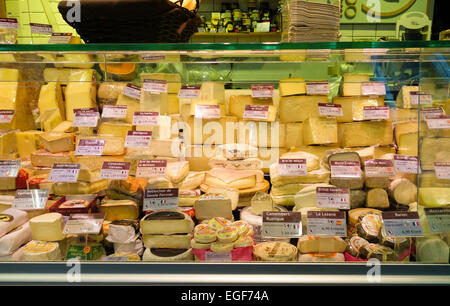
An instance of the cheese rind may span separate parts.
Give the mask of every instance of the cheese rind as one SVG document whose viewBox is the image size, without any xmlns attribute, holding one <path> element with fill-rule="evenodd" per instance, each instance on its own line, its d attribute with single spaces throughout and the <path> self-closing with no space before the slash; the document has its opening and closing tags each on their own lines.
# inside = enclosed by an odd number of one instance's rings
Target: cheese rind
<svg viewBox="0 0 450 306">
<path fill-rule="evenodd" d="M 373 188 L 375 189 L 371 189 L 368 191 L 367 198 L 366 207 L 371 208 L 384 209 L 389 208 L 389 200 L 387 192 L 384 189 L 380 188 Z"/>
<path fill-rule="evenodd" d="M 62 233 L 64 226 L 62 215 L 58 213 L 48 213 L 32 218 L 30 221 L 30 225 L 32 233 L 33 240 L 50 241 L 60 241 L 66 238 Z"/>
<path fill-rule="evenodd" d="M 140 232 L 145 235 L 166 234 L 171 234 L 192 233 L 194 227 L 194 223 L 191 218 L 191 217 L 184 213 L 166 212 L 161 211 L 147 215 L 140 220 Z M 163 216 L 160 218 L 155 218 L 155 215 L 165 215 L 168 214 L 176 214 L 177 216 L 173 218 L 171 217 L 167 218 Z"/>
<path fill-rule="evenodd" d="M 126 219 L 131 220 L 135 220 L 139 218 L 139 208 L 137 204 L 133 201 L 127 200 L 105 200 L 107 201 L 102 201 L 102 203 L 99 207 L 100 212 L 105 213 L 105 220 L 112 221 L 117 221 Z"/>
</svg>

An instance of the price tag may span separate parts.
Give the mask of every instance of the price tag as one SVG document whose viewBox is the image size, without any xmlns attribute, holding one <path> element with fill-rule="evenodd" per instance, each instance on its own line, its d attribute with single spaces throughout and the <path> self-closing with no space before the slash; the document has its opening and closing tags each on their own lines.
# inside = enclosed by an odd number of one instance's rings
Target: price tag
<svg viewBox="0 0 450 306">
<path fill-rule="evenodd" d="M 356 161 L 331 161 L 330 163 L 331 173 L 331 177 L 334 178 L 361 178 L 361 173 L 360 162 Z"/>
<path fill-rule="evenodd" d="M 167 164 L 167 160 L 139 160 L 138 163 L 136 173 L 136 177 L 141 178 L 146 178 L 158 176 L 165 176 L 166 172 Z"/>
<path fill-rule="evenodd" d="M 306 82 L 306 91 L 307 95 L 328 95 L 330 92 L 329 83 L 327 82 Z"/>
<path fill-rule="evenodd" d="M 74 127 L 95 127 L 97 126 L 100 115 L 97 108 L 85 108 L 83 109 L 75 109 L 73 110 L 74 114 L 74 119 L 72 125 Z"/>
<path fill-rule="evenodd" d="M 450 208 L 424 208 L 425 214 L 427 220 L 428 226 L 430 231 L 436 233 L 446 233 L 450 232 Z"/>
<path fill-rule="evenodd" d="M 361 84 L 362 94 L 364 96 L 369 96 L 373 95 L 378 96 L 382 96 L 386 95 L 386 90 L 385 83 L 381 82 L 364 82 Z"/>
<path fill-rule="evenodd" d="M 158 125 L 158 121 L 159 113 L 157 112 L 152 112 L 138 111 L 140 112 L 135 112 L 133 118 L 133 125 L 150 126 L 154 126 Z"/>
<path fill-rule="evenodd" d="M 366 177 L 393 177 L 395 176 L 394 169 L 394 164 L 392 160 L 376 159 L 371 159 L 373 160 L 368 160 L 364 162 L 365 168 L 365 173 Z"/>
<path fill-rule="evenodd" d="M 157 210 L 174 209 L 178 208 L 178 188 L 170 188 L 166 189 L 145 189 L 143 209 L 144 211 L 153 210 Z"/>
<path fill-rule="evenodd" d="M 100 174 L 100 178 L 102 179 L 123 180 L 129 179 L 128 178 L 130 166 L 130 162 L 111 162 L 105 161 L 102 166 L 102 168 Z"/>
<path fill-rule="evenodd" d="M 442 115 L 438 116 L 427 116 L 426 118 L 426 122 L 428 126 L 429 129 L 450 129 L 450 115 Z"/>
<path fill-rule="evenodd" d="M 142 60 L 147 61 L 156 61 L 165 60 L 166 58 L 166 56 L 164 55 L 146 54 L 142 54 L 141 57 Z"/>
<path fill-rule="evenodd" d="M 252 95 L 253 98 L 273 98 L 274 90 L 274 86 L 272 85 L 251 85 Z"/>
<path fill-rule="evenodd" d="M 264 237 L 287 237 L 293 238 L 302 236 L 301 216 L 301 212 L 268 212 L 263 212 L 262 235 Z"/>
<path fill-rule="evenodd" d="M 378 119 L 385 120 L 389 119 L 390 109 L 388 106 L 364 106 L 363 111 L 363 116 L 364 120 L 376 120 Z"/>
<path fill-rule="evenodd" d="M 125 105 L 104 105 L 103 108 L 102 114 L 102 118 L 104 118 L 125 119 L 127 114 L 127 106 Z"/>
<path fill-rule="evenodd" d="M 81 166 L 80 164 L 54 164 L 52 168 L 49 176 L 48 181 L 53 182 L 76 182 L 78 178 L 79 173 Z"/>
<path fill-rule="evenodd" d="M 394 155 L 394 164 L 395 172 L 404 173 L 412 173 L 416 174 L 420 173 L 420 169 L 418 163 L 418 158 L 415 156 L 398 155 Z"/>
<path fill-rule="evenodd" d="M 18 189 L 16 193 L 13 205 L 14 208 L 21 210 L 41 210 L 45 209 L 48 200 L 49 190 L 41 189 L 43 190 L 37 189 L 26 190 L 24 189 Z"/>
<path fill-rule="evenodd" d="M 146 148 L 150 147 L 151 140 L 152 136 L 152 132 L 150 131 L 128 131 L 127 134 L 125 141 L 125 147 L 126 147 Z"/>
<path fill-rule="evenodd" d="M 19 28 L 18 20 L 15 18 L 0 18 L 0 28 L 4 28 L 15 29 Z"/>
<path fill-rule="evenodd" d="M 127 84 L 125 88 L 122 90 L 122 94 L 133 99 L 140 100 L 141 90 L 141 88 L 140 87 L 133 84 Z"/>
<path fill-rule="evenodd" d="M 183 99 L 196 99 L 199 97 L 201 86 L 182 86 L 178 94 L 178 98 Z"/>
<path fill-rule="evenodd" d="M 206 252 L 205 255 L 205 261 L 208 262 L 231 262 L 232 260 L 232 256 L 231 252 L 223 252 L 219 253 L 215 252 Z"/>
<path fill-rule="evenodd" d="M 71 40 L 72 36 L 72 33 L 52 33 L 52 35 L 49 40 L 48 43 L 51 44 L 69 44 Z"/>
<path fill-rule="evenodd" d="M 308 235 L 329 236 L 347 237 L 347 232 L 346 219 L 345 212 L 323 211 L 307 211 L 307 231 Z"/>
<path fill-rule="evenodd" d="M 76 150 L 75 155 L 89 155 L 100 156 L 102 155 L 105 142 L 103 139 L 80 139 L 77 146 Z"/>
<path fill-rule="evenodd" d="M 350 209 L 350 190 L 347 188 L 325 187 L 316 187 L 316 206 L 320 208 L 327 208 Z"/>
<path fill-rule="evenodd" d="M 161 93 L 167 93 L 168 87 L 167 81 L 163 80 L 156 80 L 148 79 L 144 79 L 143 88 L 143 90 L 149 92 L 158 94 Z"/>
<path fill-rule="evenodd" d="M 343 113 L 342 106 L 338 104 L 320 103 L 318 103 L 319 115 L 322 116 L 333 116 L 338 117 L 343 116 Z"/>
<path fill-rule="evenodd" d="M 244 115 L 244 119 L 267 119 L 268 117 L 269 106 L 267 105 L 247 105 L 245 106 Z"/>
<path fill-rule="evenodd" d="M 445 115 L 444 111 L 443 111 L 442 107 L 424 107 L 426 108 L 421 108 L 421 112 L 423 117 L 427 120 L 427 117 L 434 117 L 438 116 Z"/>
<path fill-rule="evenodd" d="M 0 110 L 0 123 L 5 124 L 9 124 L 11 123 L 14 116 L 15 112 L 14 110 Z"/>
<path fill-rule="evenodd" d="M 435 170 L 436 178 L 441 179 L 450 180 L 450 162 L 434 162 L 434 166 Z"/>
<path fill-rule="evenodd" d="M 432 104 L 432 95 L 430 94 L 426 94 L 422 92 L 415 91 L 411 91 L 410 94 L 410 100 L 412 105 L 427 104 Z"/>
<path fill-rule="evenodd" d="M 278 170 L 280 176 L 306 176 L 307 174 L 307 170 L 306 159 L 279 159 Z"/>
<path fill-rule="evenodd" d="M 195 104 L 195 118 L 210 119 L 216 119 L 220 118 L 220 107 L 221 106 L 217 105 Z"/>
<path fill-rule="evenodd" d="M 423 237 L 424 235 L 422 227 L 419 216 L 417 212 L 382 212 L 382 217 L 385 229 L 386 235 L 389 237 Z"/>
<path fill-rule="evenodd" d="M 93 234 L 99 234 L 102 228 L 105 215 L 104 213 L 95 213 L 93 214 L 71 214 L 65 225 L 63 230 L 63 234 L 68 235 Z"/>
<path fill-rule="evenodd" d="M 4 178 L 8 178 L 17 177 L 18 175 L 19 170 L 20 166 L 20 160 L 0 160 L 0 177 Z"/>
<path fill-rule="evenodd" d="M 51 25 L 47 24 L 31 23 L 30 24 L 31 33 L 38 34 L 51 34 L 53 33 L 53 29 Z"/>
</svg>

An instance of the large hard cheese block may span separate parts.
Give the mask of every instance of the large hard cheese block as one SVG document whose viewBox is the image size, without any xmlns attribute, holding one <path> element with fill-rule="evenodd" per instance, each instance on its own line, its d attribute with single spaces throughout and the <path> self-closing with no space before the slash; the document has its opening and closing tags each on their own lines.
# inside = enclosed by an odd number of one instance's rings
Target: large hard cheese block
<svg viewBox="0 0 450 306">
<path fill-rule="evenodd" d="M 32 233 L 33 240 L 52 241 L 61 241 L 66 237 L 62 233 L 64 226 L 62 215 L 58 213 L 48 213 L 32 218 L 30 221 L 30 225 Z"/>
<path fill-rule="evenodd" d="M 297 246 L 301 253 L 333 253 L 338 252 L 336 253 L 341 253 L 345 251 L 347 246 L 346 242 L 342 238 L 335 236 L 320 236 L 304 235 L 299 238 Z"/>
<path fill-rule="evenodd" d="M 140 232 L 145 235 L 158 234 L 171 234 L 192 233 L 194 227 L 194 223 L 190 217 L 186 214 L 177 212 L 169 211 L 159 211 L 157 212 L 151 213 L 144 217 L 140 221 Z"/>
<path fill-rule="evenodd" d="M 98 132 L 98 134 L 110 135 L 118 137 L 123 137 L 124 139 L 127 135 L 128 131 L 132 131 L 132 125 L 128 123 L 111 121 L 112 122 L 103 122 L 100 126 Z"/>
<path fill-rule="evenodd" d="M 39 111 L 40 115 L 42 115 L 48 110 L 52 109 L 56 109 L 59 111 L 61 119 L 65 121 L 65 106 L 63 98 L 60 84 L 56 82 L 51 82 L 45 85 L 42 85 L 41 89 L 38 103 Z"/>
<path fill-rule="evenodd" d="M 228 115 L 235 116 L 240 119 L 243 119 L 246 105 L 264 105 L 273 106 L 273 102 L 272 98 L 253 98 L 249 95 L 234 95 L 230 97 L 228 107 Z M 276 118 L 276 112 L 277 112 L 276 108 L 272 109 L 272 113 L 274 112 Z M 267 120 L 270 121 L 275 121 L 273 120 Z M 269 107 L 269 112 L 271 110 Z M 273 114 L 272 117 L 273 119 Z"/>
<path fill-rule="evenodd" d="M 3 158 L 7 158 L 7 157 L 15 152 L 17 148 L 17 141 L 15 135 L 16 130 L 1 130 L 0 128 L 0 157 Z"/>
<path fill-rule="evenodd" d="M 343 79 L 343 83 L 342 88 L 343 96 L 361 96 L 362 94 L 362 83 L 365 82 L 369 82 L 370 80 L 370 75 L 366 74 L 344 74 Z"/>
<path fill-rule="evenodd" d="M 280 121 L 285 122 L 304 122 L 307 118 L 319 116 L 319 112 L 318 103 L 328 103 L 328 96 L 290 96 L 288 97 L 281 97 L 280 100 L 279 112 L 280 114 Z"/>
<path fill-rule="evenodd" d="M 393 128 L 391 120 L 384 120 L 382 121 L 370 121 L 347 123 L 342 123 L 338 124 L 339 141 L 340 147 L 352 147 L 371 146 L 375 145 L 386 146 L 393 143 Z"/>
<path fill-rule="evenodd" d="M 364 120 L 364 106 L 384 106 L 384 97 L 333 97 L 333 104 L 338 104 L 342 106 L 343 116 L 336 116 L 337 122 L 345 122 L 360 121 Z"/>
<path fill-rule="evenodd" d="M 241 189 L 245 189 L 254 187 L 258 183 L 262 182 L 264 179 L 264 175 L 262 171 L 258 170 L 236 170 L 220 168 L 216 168 L 207 172 L 204 183 L 209 186 L 214 187 L 225 187 Z"/>
<path fill-rule="evenodd" d="M 286 135 L 285 146 L 288 148 L 296 147 L 300 147 L 304 145 L 303 136 L 303 123 L 287 123 L 286 126 Z"/>
<path fill-rule="evenodd" d="M 49 152 L 44 150 L 39 150 L 37 151 L 32 153 L 31 156 L 31 162 L 34 167 L 46 167 L 50 168 L 56 163 L 72 163 L 74 157 L 72 152 L 68 152 L 52 153 Z"/>
<path fill-rule="evenodd" d="M 100 212 L 105 213 L 105 220 L 112 221 L 118 221 L 126 219 L 129 220 L 135 220 L 139 218 L 139 208 L 137 204 L 133 201 L 129 200 L 103 200 L 99 208 Z"/>
<path fill-rule="evenodd" d="M 23 131 L 35 129 L 35 124 L 31 109 L 32 104 L 30 94 L 30 84 L 25 82 L 21 82 L 20 72 L 16 69 L 0 68 L 0 110 L 14 110 L 15 114 L 11 122 L 9 123 L 0 124 L 0 128 L 5 129 L 19 129 Z"/>
<path fill-rule="evenodd" d="M 155 93 L 147 91 L 141 91 L 140 100 L 140 110 L 143 111 L 152 112 L 156 112 L 160 114 L 161 115 L 167 115 L 168 113 L 168 94 L 166 93 Z"/>
<path fill-rule="evenodd" d="M 338 142 L 338 131 L 336 118 L 312 117 L 305 120 L 303 129 L 304 143 L 306 145 L 329 144 L 333 144 Z"/>
<path fill-rule="evenodd" d="M 42 144 L 43 148 L 51 153 L 57 153 L 62 152 L 73 151 L 75 148 L 74 142 L 74 138 L 73 134 L 63 133 L 58 133 L 46 132 L 39 135 L 41 144 Z"/>
<path fill-rule="evenodd" d="M 194 205 L 195 215 L 196 219 L 200 221 L 210 219 L 217 217 L 222 217 L 229 220 L 233 219 L 231 199 L 226 196 L 227 195 L 221 194 L 212 193 L 208 193 L 201 196 L 199 200 L 196 201 Z"/>
<path fill-rule="evenodd" d="M 225 90 L 224 85 L 223 83 L 213 82 L 203 82 L 201 86 L 199 97 L 200 100 L 213 100 L 211 99 L 217 100 L 219 104 L 224 104 L 225 96 Z"/>
<path fill-rule="evenodd" d="M 66 115 L 67 120 L 72 121 L 74 120 L 74 114 L 73 110 L 83 108 L 91 108 L 96 107 L 96 88 L 93 82 L 95 79 L 94 74 L 94 70 L 88 69 L 73 69 L 70 74 L 69 81 L 65 91 Z"/>
<path fill-rule="evenodd" d="M 405 109 L 416 108 L 418 107 L 418 104 L 412 104 L 411 101 L 411 92 L 419 92 L 419 86 L 402 86 L 401 90 L 397 96 L 396 102 L 396 106 L 399 108 Z"/>
<path fill-rule="evenodd" d="M 306 84 L 304 79 L 302 78 L 288 78 L 280 80 L 279 86 L 280 96 L 284 97 L 286 96 L 299 95 L 306 94 Z"/>
<path fill-rule="evenodd" d="M 134 123 L 133 122 L 134 113 L 140 111 L 140 100 L 132 98 L 122 94 L 120 94 L 117 100 L 116 105 L 123 105 L 127 106 L 126 122 L 130 124 Z"/>
<path fill-rule="evenodd" d="M 420 147 L 420 158 L 421 166 L 423 170 L 434 170 L 434 162 L 450 162 L 450 138 L 435 138 L 425 137 L 421 140 Z"/>
<path fill-rule="evenodd" d="M 397 143 L 398 147 L 398 154 L 403 155 L 418 156 L 418 144 L 419 140 L 417 132 L 415 133 L 409 133 L 400 135 Z"/>
<path fill-rule="evenodd" d="M 16 132 L 16 138 L 18 153 L 21 158 L 30 158 L 31 154 L 35 151 L 39 149 L 40 140 L 39 139 L 39 135 L 43 132 L 35 130 L 30 131 L 20 132 Z M 0 148 L 14 148 L 12 139 L 9 141 L 3 138 L 4 136 L 0 134 Z M 1 156 L 4 156 L 5 152 L 1 152 Z"/>
</svg>

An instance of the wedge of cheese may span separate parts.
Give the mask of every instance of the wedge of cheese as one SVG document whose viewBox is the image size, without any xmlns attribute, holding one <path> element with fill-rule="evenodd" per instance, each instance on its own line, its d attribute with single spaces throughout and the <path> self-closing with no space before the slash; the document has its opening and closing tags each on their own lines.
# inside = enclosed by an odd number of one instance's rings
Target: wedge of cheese
<svg viewBox="0 0 450 306">
<path fill-rule="evenodd" d="M 308 207 L 316 207 L 316 201 L 317 203 L 316 195 L 316 191 L 317 187 L 335 187 L 335 186 L 327 184 L 322 183 L 320 184 L 313 184 L 308 187 L 304 188 L 298 192 L 297 193 L 294 197 L 295 206 L 293 210 L 296 211 L 300 210 L 301 208 Z"/>
<path fill-rule="evenodd" d="M 271 191 L 271 195 L 276 196 L 290 195 L 294 195 L 299 191 L 306 187 L 310 186 L 310 184 L 300 183 L 289 183 L 291 184 L 286 184 L 278 186 L 276 186 L 272 185 Z"/>
<path fill-rule="evenodd" d="M 384 97 L 333 97 L 333 104 L 338 104 L 342 106 L 343 116 L 336 116 L 337 122 L 345 122 L 360 121 L 364 120 L 364 106 L 384 106 Z"/>
<path fill-rule="evenodd" d="M 378 145 L 383 146 L 387 146 L 393 144 L 393 126 L 391 120 L 385 120 L 381 121 L 370 121 L 347 123 L 342 123 L 338 124 L 339 143 L 341 147 L 357 147 Z"/>
<path fill-rule="evenodd" d="M 43 75 L 45 82 L 51 83 L 49 82 L 57 82 L 61 84 L 62 85 L 67 85 L 67 82 L 68 84 L 70 78 L 70 74 L 72 69 L 58 68 L 45 68 L 43 72 Z"/>
<path fill-rule="evenodd" d="M 307 118 L 312 117 L 319 117 L 319 112 L 318 103 L 328 103 L 328 96 L 290 96 L 288 97 L 280 97 L 279 107 L 280 121 L 283 122 L 304 122 Z"/>
<path fill-rule="evenodd" d="M 306 94 L 306 83 L 304 79 L 302 78 L 288 78 L 280 80 L 279 86 L 280 96 L 285 97 L 285 96 L 300 95 Z"/>
<path fill-rule="evenodd" d="M 289 184 L 293 184 L 297 183 L 302 184 L 324 183 L 328 183 L 330 180 L 330 171 L 325 168 L 322 168 L 308 172 L 306 176 L 280 176 L 278 170 L 278 163 L 270 165 L 270 174 L 272 186 L 278 187 L 284 185 Z"/>
<path fill-rule="evenodd" d="M 233 211 L 237 208 L 239 201 L 239 189 L 235 188 L 217 187 L 209 187 L 206 191 L 206 193 L 213 194 L 221 194 L 230 199 L 231 201 L 231 207 Z"/>
<path fill-rule="evenodd" d="M 370 75 L 366 74 L 344 74 L 343 79 L 342 90 L 343 96 L 361 96 L 362 94 L 362 83 L 365 82 L 369 82 L 370 80 Z"/>
<path fill-rule="evenodd" d="M 219 119 L 207 119 L 195 118 L 194 116 L 190 116 L 187 121 L 188 126 L 184 133 L 185 137 L 185 141 L 190 141 L 190 144 L 198 145 L 202 144 L 207 145 L 213 145 L 231 143 L 236 143 L 237 118 L 233 116 L 222 117 Z"/>
<path fill-rule="evenodd" d="M 303 136 L 303 123 L 286 123 L 286 135 L 285 146 L 288 148 L 300 147 L 304 145 Z"/>
<path fill-rule="evenodd" d="M 238 125 L 238 132 L 237 139 L 238 143 L 242 144 L 246 144 L 254 147 L 263 148 L 283 148 L 287 145 L 285 144 L 286 136 L 286 126 L 284 123 L 276 122 L 266 122 L 244 121 L 240 121 Z"/>
<path fill-rule="evenodd" d="M 367 198 L 366 207 L 371 208 L 381 209 L 385 209 L 389 208 L 389 200 L 388 195 L 385 189 L 379 188 L 373 188 L 375 189 L 371 189 L 368 191 Z"/>
<path fill-rule="evenodd" d="M 334 144 L 338 142 L 338 130 L 336 118 L 318 117 L 312 117 L 305 120 L 303 128 L 303 134 L 304 138 L 303 141 L 305 145 L 331 144 Z"/>
<path fill-rule="evenodd" d="M 209 186 L 214 187 L 225 187 L 241 189 L 245 189 L 254 187 L 258 183 L 262 182 L 264 179 L 264 175 L 262 171 L 258 170 L 236 170 L 219 168 L 215 168 L 207 172 L 206 174 L 204 183 Z"/>
<path fill-rule="evenodd" d="M 102 123 L 101 124 L 98 131 L 98 134 L 108 135 L 125 138 L 127 135 L 128 131 L 132 131 L 133 128 L 131 124 L 122 122 L 111 121 L 107 121 Z"/>
<path fill-rule="evenodd" d="M 32 233 L 33 240 L 50 241 L 48 242 L 56 241 L 60 241 L 66 238 L 62 233 L 64 226 L 62 215 L 58 213 L 48 213 L 33 218 L 29 221 Z"/>
<path fill-rule="evenodd" d="M 140 100 L 132 98 L 122 94 L 120 94 L 117 100 L 116 105 L 126 105 L 127 107 L 126 122 L 130 124 L 134 123 L 133 122 L 134 113 L 141 110 L 140 107 Z"/>
<path fill-rule="evenodd" d="M 217 100 L 219 104 L 225 104 L 225 91 L 224 84 L 219 82 L 203 82 L 201 86 L 199 97 L 200 100 Z"/>
<path fill-rule="evenodd" d="M 96 86 L 92 83 L 95 79 L 95 74 L 94 70 L 88 69 L 73 69 L 70 74 L 69 81 L 66 88 L 65 95 L 65 99 L 66 119 L 73 122 L 74 116 L 73 109 L 87 108 L 91 108 L 96 107 Z"/>
<path fill-rule="evenodd" d="M 46 132 L 39 135 L 40 141 L 44 149 L 51 153 L 55 153 L 72 151 L 75 149 L 74 138 L 74 134 L 64 133 L 60 133 Z"/>
<path fill-rule="evenodd" d="M 51 82 L 41 87 L 38 104 L 40 115 L 44 114 L 46 110 L 53 109 L 58 109 L 60 113 L 60 117 L 65 121 L 65 105 L 63 99 L 61 87 L 58 82 Z"/>
<path fill-rule="evenodd" d="M 44 150 L 39 150 L 32 153 L 30 158 L 31 162 L 34 167 L 46 167 L 50 168 L 56 163 L 72 163 L 74 160 L 74 156 L 72 152 L 68 152 L 52 153 L 49 152 Z"/>
<path fill-rule="evenodd" d="M 418 156 L 418 146 L 419 140 L 418 133 L 409 133 L 405 134 L 399 135 L 397 144 L 398 146 L 398 154 L 404 155 L 417 156 Z"/>
<path fill-rule="evenodd" d="M 422 170 L 434 170 L 434 162 L 446 162 L 450 161 L 450 138 L 438 138 L 424 137 L 420 143 L 420 161 Z"/>
<path fill-rule="evenodd" d="M 189 173 L 189 162 L 185 161 L 178 161 L 180 162 L 176 162 L 168 163 L 166 169 L 166 175 L 169 180 L 173 183 L 175 184 L 179 183 L 184 180 Z"/>
<path fill-rule="evenodd" d="M 196 189 L 201 185 L 204 180 L 205 176 L 205 172 L 195 172 L 191 171 L 181 182 L 174 184 L 173 183 L 174 188 L 178 188 L 180 191 L 187 190 L 191 190 Z"/>
<path fill-rule="evenodd" d="M 398 145 L 400 140 L 400 136 L 406 134 L 413 133 L 417 133 L 419 128 L 418 123 L 417 121 L 407 121 L 409 122 L 405 122 L 397 123 L 395 126 L 395 136 L 396 144 Z"/>
<path fill-rule="evenodd" d="M 125 219 L 131 220 L 135 220 L 139 218 L 139 208 L 137 204 L 133 201 L 127 200 L 103 200 L 99 207 L 100 212 L 105 213 L 105 220 L 112 221 L 124 220 Z"/>
<path fill-rule="evenodd" d="M 418 108 L 418 104 L 412 104 L 411 101 L 411 92 L 419 92 L 419 86 L 402 86 L 402 87 L 396 98 L 396 104 L 397 108 L 401 109 L 405 109 Z"/>
<path fill-rule="evenodd" d="M 272 98 L 254 98 L 250 95 L 231 95 L 228 104 L 228 115 L 235 116 L 240 119 L 244 118 L 245 107 L 248 105 L 265 105 L 272 106 L 273 109 L 269 108 L 269 118 L 273 118 L 273 112 L 276 118 L 277 109 L 273 107 L 273 102 Z M 267 120 L 270 121 L 275 121 L 273 120 Z"/>
<path fill-rule="evenodd" d="M 51 130 L 51 132 L 56 133 L 72 133 L 76 131 L 78 129 L 74 127 L 73 127 L 71 121 L 63 121 Z"/>
<path fill-rule="evenodd" d="M 16 140 L 18 153 L 21 158 L 30 158 L 32 153 L 39 149 L 40 142 L 39 135 L 43 132 L 35 130 L 31 130 L 33 131 L 16 132 Z M 8 137 L 5 138 L 4 139 L 0 131 L 0 151 L 1 151 L 0 155 L 3 156 L 7 155 L 12 152 L 5 152 L 2 148 L 14 148 L 13 142 L 7 139 Z M 7 145 L 6 147 L 3 145 Z M 5 150 L 8 151 L 10 150 Z"/>
<path fill-rule="evenodd" d="M 41 129 L 42 130 L 46 132 L 53 130 L 56 127 L 63 122 L 59 109 L 55 108 L 51 109 L 49 109 L 44 112 L 39 118 Z"/>
<path fill-rule="evenodd" d="M 86 156 L 77 155 L 73 156 L 73 163 L 79 163 L 83 168 L 87 168 L 91 171 L 101 170 L 102 166 L 105 161 L 124 161 L 124 155 L 112 156 Z"/>
<path fill-rule="evenodd" d="M 119 96 L 127 85 L 127 83 L 108 82 L 104 82 L 98 87 L 97 96 L 97 100 L 101 110 L 102 109 L 104 105 L 115 105 Z"/>
</svg>

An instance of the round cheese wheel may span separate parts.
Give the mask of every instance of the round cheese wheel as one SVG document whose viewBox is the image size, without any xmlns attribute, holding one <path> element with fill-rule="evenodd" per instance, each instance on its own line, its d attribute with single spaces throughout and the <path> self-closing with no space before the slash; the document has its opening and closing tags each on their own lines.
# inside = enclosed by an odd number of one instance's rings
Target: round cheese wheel
<svg viewBox="0 0 450 306">
<path fill-rule="evenodd" d="M 231 243 L 235 241 L 239 238 L 239 231 L 237 227 L 233 226 L 227 226 L 217 231 L 217 237 L 219 242 L 226 243 Z"/>
<path fill-rule="evenodd" d="M 198 242 L 194 239 L 192 239 L 191 242 L 191 248 L 195 249 L 199 249 L 206 250 L 210 249 L 211 245 L 211 243 L 202 243 Z"/>
<path fill-rule="evenodd" d="M 203 227 L 195 231 L 194 232 L 194 240 L 200 243 L 209 243 L 213 242 L 217 240 L 217 235 L 216 230 L 210 227 L 210 226 L 205 227 L 201 226 Z"/>
<path fill-rule="evenodd" d="M 212 228 L 216 230 L 219 230 L 231 224 L 231 221 L 221 217 L 216 217 L 207 221 L 207 224 Z"/>
<path fill-rule="evenodd" d="M 247 222 L 240 220 L 242 221 L 236 221 L 231 224 L 233 226 L 237 228 L 240 236 L 247 235 L 248 232 L 250 228 L 249 224 Z"/>
<path fill-rule="evenodd" d="M 234 248 L 248 247 L 253 245 L 254 243 L 253 239 L 249 236 L 240 236 L 234 243 Z"/>
<path fill-rule="evenodd" d="M 234 244 L 232 243 L 225 243 L 219 242 L 215 242 L 211 244 L 211 248 L 210 249 L 214 252 L 224 253 L 225 252 L 230 252 L 233 250 L 234 246 Z"/>
<path fill-rule="evenodd" d="M 39 241 L 33 240 L 26 245 L 23 250 L 23 254 L 22 259 L 24 261 L 57 261 L 61 260 L 61 255 L 60 251 L 59 244 L 55 242 L 51 242 Z"/>
<path fill-rule="evenodd" d="M 253 253 L 256 260 L 263 261 L 295 261 L 297 257 L 298 249 L 293 245 L 289 243 L 284 242 L 280 242 L 265 242 L 258 244 L 254 247 Z"/>
</svg>

